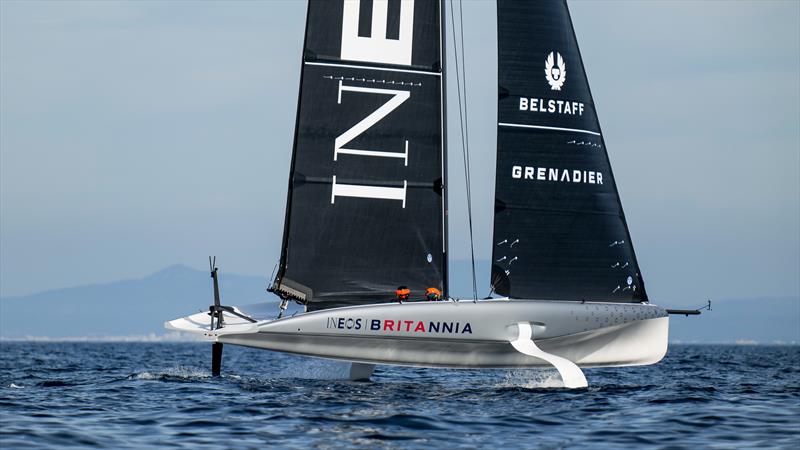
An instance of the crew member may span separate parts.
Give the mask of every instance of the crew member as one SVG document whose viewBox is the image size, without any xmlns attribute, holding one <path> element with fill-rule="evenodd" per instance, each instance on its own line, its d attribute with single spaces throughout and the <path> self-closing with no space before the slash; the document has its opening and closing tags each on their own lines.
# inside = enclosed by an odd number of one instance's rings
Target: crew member
<svg viewBox="0 0 800 450">
<path fill-rule="evenodd" d="M 396 297 L 398 301 L 402 303 L 404 301 L 408 300 L 410 295 L 410 289 L 406 286 L 399 286 L 396 290 Z"/>
<path fill-rule="evenodd" d="M 428 301 L 437 301 L 441 300 L 441 293 L 437 288 L 431 287 L 426 290 L 426 297 Z"/>
</svg>

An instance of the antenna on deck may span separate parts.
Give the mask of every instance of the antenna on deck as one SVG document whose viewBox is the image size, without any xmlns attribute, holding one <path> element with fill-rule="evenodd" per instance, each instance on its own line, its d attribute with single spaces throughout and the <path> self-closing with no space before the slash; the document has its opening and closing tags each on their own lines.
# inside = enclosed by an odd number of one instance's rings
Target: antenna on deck
<svg viewBox="0 0 800 450">
<path fill-rule="evenodd" d="M 222 328 L 224 324 L 223 312 L 221 307 L 218 278 L 218 269 L 216 266 L 216 257 L 209 256 L 209 265 L 211 277 L 213 281 L 214 297 L 214 305 L 210 307 L 211 319 L 211 330 Z M 215 315 L 217 321 L 215 328 L 214 324 Z"/>
<path fill-rule="evenodd" d="M 209 265 L 210 275 L 213 281 L 214 297 L 214 304 L 209 307 L 210 323 L 209 331 L 219 330 L 225 326 L 224 317 L 224 312 L 240 318 L 252 323 L 256 323 L 256 320 L 237 311 L 233 307 L 221 305 L 218 276 L 218 269 L 216 266 L 216 257 L 209 256 Z M 217 341 L 212 344 L 212 376 L 219 376 L 221 371 L 222 350 L 223 344 Z"/>
</svg>

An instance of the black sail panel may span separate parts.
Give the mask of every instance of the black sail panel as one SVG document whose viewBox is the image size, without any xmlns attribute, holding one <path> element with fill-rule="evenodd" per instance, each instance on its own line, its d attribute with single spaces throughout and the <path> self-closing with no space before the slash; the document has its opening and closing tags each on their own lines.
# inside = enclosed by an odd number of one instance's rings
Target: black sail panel
<svg viewBox="0 0 800 450">
<path fill-rule="evenodd" d="M 496 293 L 514 298 L 620 302 L 638 302 L 647 300 L 643 282 L 636 259 L 566 3 L 561 0 L 532 1 L 498 0 L 498 62 L 499 66 L 498 135 L 492 281 Z"/>
<path fill-rule="evenodd" d="M 428 286 L 444 290 L 445 265 L 443 221 L 442 118 L 439 2 L 394 0 L 328 1 L 312 0 L 309 4 L 297 123 L 280 270 L 273 286 L 274 291 L 307 304 L 309 310 L 393 301 L 396 287 L 406 284 L 420 299 Z"/>
</svg>

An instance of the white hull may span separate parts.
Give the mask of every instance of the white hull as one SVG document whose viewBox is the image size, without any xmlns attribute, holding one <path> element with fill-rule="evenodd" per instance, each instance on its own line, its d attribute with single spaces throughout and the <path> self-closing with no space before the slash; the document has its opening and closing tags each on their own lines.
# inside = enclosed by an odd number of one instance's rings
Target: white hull
<svg viewBox="0 0 800 450">
<path fill-rule="evenodd" d="M 226 313 L 224 329 L 209 330 L 209 314 L 201 313 L 167 322 L 166 327 L 179 331 L 201 334 L 214 341 L 283 352 L 366 363 L 431 367 L 484 368 L 550 367 L 551 361 L 522 353 L 511 344 L 521 335 L 518 323 L 530 324 L 534 345 L 546 355 L 555 355 L 583 367 L 627 366 L 652 364 L 661 360 L 666 353 L 668 337 L 668 316 L 664 309 L 653 305 L 563 302 L 559 301 L 484 300 L 478 301 L 412 303 L 371 305 L 324 310 L 276 320 L 265 319 L 253 324 Z M 243 307 L 236 309 L 258 319 L 257 310 Z"/>
</svg>

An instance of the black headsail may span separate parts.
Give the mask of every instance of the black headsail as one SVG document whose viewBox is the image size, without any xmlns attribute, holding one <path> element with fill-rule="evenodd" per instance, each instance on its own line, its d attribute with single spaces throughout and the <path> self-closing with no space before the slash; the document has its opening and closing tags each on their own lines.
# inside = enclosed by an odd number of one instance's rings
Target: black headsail
<svg viewBox="0 0 800 450">
<path fill-rule="evenodd" d="M 647 301 L 643 282 L 636 259 L 566 3 L 562 0 L 530 1 L 498 0 L 499 95 L 498 106 L 498 144 L 492 278 L 493 289 L 499 294 L 514 298 L 624 302 Z"/>
<path fill-rule="evenodd" d="M 281 263 L 272 291 L 307 304 L 308 310 L 393 301 L 395 289 L 404 284 L 421 297 L 428 286 L 445 290 L 445 269 L 442 143 L 442 92 L 441 35 L 439 2 L 424 0 L 310 0 L 308 9 L 297 121 Z"/>
</svg>

